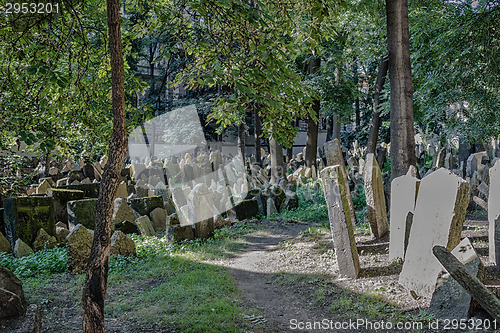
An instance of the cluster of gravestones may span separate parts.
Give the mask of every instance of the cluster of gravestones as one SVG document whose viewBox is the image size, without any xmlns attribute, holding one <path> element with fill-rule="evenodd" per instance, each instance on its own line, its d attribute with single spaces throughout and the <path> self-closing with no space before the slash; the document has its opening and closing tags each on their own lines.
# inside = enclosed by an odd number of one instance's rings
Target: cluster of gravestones
<svg viewBox="0 0 500 333">
<path fill-rule="evenodd" d="M 199 152 L 193 157 L 188 153 L 170 157 L 161 161 L 149 158 L 129 160 L 122 170 L 121 179 L 115 198 L 112 225 L 117 234 L 116 254 L 136 253 L 132 241 L 124 235 L 132 233 L 150 235 L 158 231 L 167 231 L 167 236 L 173 241 L 179 242 L 196 238 L 206 238 L 213 232 L 215 227 L 227 225 L 235 221 L 254 217 L 260 214 L 270 216 L 281 210 L 298 207 L 298 196 L 284 178 L 273 184 L 269 183 L 270 164 L 268 155 L 260 166 L 250 156 L 245 167 L 241 158 L 224 156 L 218 150 L 210 153 Z M 27 196 L 14 197 L 3 200 L 0 210 L 0 228 L 7 236 L 0 235 L 0 251 L 11 252 L 19 258 L 41 249 L 64 245 L 68 248 L 68 267 L 70 271 L 77 272 L 83 270 L 85 259 L 89 256 L 96 215 L 95 206 L 99 193 L 100 179 L 107 158 L 103 157 L 99 163 L 74 163 L 66 161 L 62 173 L 53 169 L 54 177 L 39 177 L 39 184 L 30 186 Z M 228 218 L 221 218 L 225 212 Z"/>
<path fill-rule="evenodd" d="M 357 169 L 349 162 L 352 171 L 362 169 L 367 208 L 366 218 L 369 222 L 372 236 L 381 239 L 390 229 L 389 260 L 403 259 L 403 265 L 398 282 L 415 296 L 432 297 L 429 311 L 441 318 L 467 317 L 471 302 L 471 293 L 476 298 L 483 298 L 481 293 L 490 294 L 491 304 L 500 304 L 492 294 L 479 282 L 482 278 L 483 266 L 469 239 L 461 237 L 466 211 L 469 205 L 472 186 L 471 182 L 444 168 L 438 168 L 427 173 L 420 181 L 417 177 L 417 168 L 411 167 L 406 175 L 393 179 L 390 189 L 390 227 L 388 223 L 386 196 L 384 192 L 383 176 L 374 154 L 367 154 Z M 325 151 L 329 166 L 320 171 L 328 210 L 331 230 L 340 274 L 352 278 L 357 278 L 360 271 L 357 247 L 353 232 L 356 219 L 353 208 L 347 171 L 344 162 L 344 157 L 338 139 L 325 143 Z M 500 161 L 494 158 L 492 167 L 482 157 L 487 153 L 479 153 L 467 158 L 466 168 L 470 174 L 478 174 L 489 186 L 482 186 L 482 191 L 491 203 L 487 206 L 489 219 L 489 246 L 490 260 L 500 267 Z M 439 246 L 444 247 L 474 274 L 469 280 L 461 280 L 460 284 L 445 270 L 433 253 L 439 252 Z M 463 285 L 468 286 L 471 279 L 476 279 L 477 288 L 472 291 L 464 289 Z M 485 309 L 496 318 L 495 306 L 485 304 Z"/>
</svg>

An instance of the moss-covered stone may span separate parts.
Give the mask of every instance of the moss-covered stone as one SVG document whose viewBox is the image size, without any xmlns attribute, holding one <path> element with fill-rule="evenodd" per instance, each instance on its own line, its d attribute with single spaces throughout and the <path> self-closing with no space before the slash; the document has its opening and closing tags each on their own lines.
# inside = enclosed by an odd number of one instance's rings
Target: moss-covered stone
<svg viewBox="0 0 500 333">
<path fill-rule="evenodd" d="M 259 209 L 257 201 L 253 199 L 249 200 L 244 200 L 242 201 L 234 207 L 234 210 L 238 219 L 238 220 L 242 220 L 252 218 L 256 216 L 259 211 Z"/>
<path fill-rule="evenodd" d="M 48 188 L 46 194 L 54 199 L 54 214 L 56 222 L 62 222 L 66 224 L 68 223 L 67 202 L 76 200 L 80 200 L 84 199 L 84 192 L 79 190 L 58 189 Z"/>
<path fill-rule="evenodd" d="M 140 215 L 148 215 L 156 208 L 164 208 L 163 199 L 161 196 L 152 196 L 154 197 L 149 197 L 135 198 L 130 200 L 130 207 L 136 211 Z"/>
<path fill-rule="evenodd" d="M 67 185 L 59 187 L 59 189 L 79 190 L 84 192 L 84 197 L 87 198 L 98 198 L 99 194 L 100 183 L 92 183 L 88 184 L 79 184 Z"/>
<path fill-rule="evenodd" d="M 69 201 L 67 204 L 68 220 L 69 230 L 72 230 L 77 224 L 81 224 L 85 227 L 89 229 L 94 229 L 96 216 L 95 205 L 98 199 L 85 199 L 81 200 Z"/>
<path fill-rule="evenodd" d="M 14 197 L 5 199 L 3 203 L 4 209 L 4 219 L 6 236 L 13 247 L 17 238 L 22 240 L 31 247 L 40 228 L 43 228 L 49 235 L 54 236 L 56 235 L 54 215 L 53 198 L 49 197 L 31 196 L 25 196 L 21 197 Z"/>
</svg>

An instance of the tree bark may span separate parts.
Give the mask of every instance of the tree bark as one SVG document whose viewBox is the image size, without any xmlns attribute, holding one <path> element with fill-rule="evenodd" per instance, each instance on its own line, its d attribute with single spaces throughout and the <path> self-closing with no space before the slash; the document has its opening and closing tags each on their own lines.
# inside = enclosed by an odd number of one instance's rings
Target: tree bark
<svg viewBox="0 0 500 333">
<path fill-rule="evenodd" d="M 239 152 L 241 153 L 243 160 L 243 162 L 246 166 L 245 151 L 245 122 L 242 122 L 238 127 L 238 146 Z"/>
<path fill-rule="evenodd" d="M 334 115 L 333 118 L 333 123 L 332 140 L 335 139 L 339 139 L 337 140 L 341 141 L 341 116 L 339 115 Z"/>
<path fill-rule="evenodd" d="M 410 165 L 416 165 L 414 130 L 413 95 L 409 40 L 408 5 L 408 0 L 386 0 L 387 24 L 387 34 L 389 61 L 389 72 L 391 95 L 390 101 L 391 111 L 391 178 L 393 179 L 402 175 L 406 174 Z"/>
<path fill-rule="evenodd" d="M 125 113 L 124 76 L 124 66 L 120 26 L 120 0 L 107 0 L 107 19 L 108 23 L 112 84 L 113 131 L 109 148 L 109 160 L 105 167 L 101 182 L 99 196 L 96 206 L 96 220 L 92 248 L 88 265 L 82 300 L 83 310 L 82 321 L 84 333 L 104 333 L 104 302 L 107 289 L 108 266 L 110 251 L 111 223 L 114 198 L 120 179 L 120 175 L 127 151 L 127 133 Z"/>
<path fill-rule="evenodd" d="M 319 118 L 320 100 L 315 100 L 312 107 L 314 118 L 310 115 L 308 118 L 308 128 L 307 132 L 305 158 L 305 163 L 306 167 L 316 166 L 317 145 L 318 135 L 318 123 L 317 119 Z M 310 60 L 309 71 L 312 75 L 319 69 L 320 65 L 321 59 L 316 57 Z"/>
<path fill-rule="evenodd" d="M 380 93 L 383 88 L 385 83 L 388 70 L 388 57 L 383 55 L 380 59 L 374 94 L 373 93 L 372 110 L 372 118 L 370 124 L 369 136 L 367 146 L 367 153 L 376 153 L 376 147 L 380 125 L 380 116 L 377 108 L 380 102 Z"/>
<path fill-rule="evenodd" d="M 283 151 L 282 146 L 277 143 L 275 139 L 274 140 L 271 135 L 269 139 L 269 145 L 271 157 L 271 176 L 270 183 L 276 184 L 280 178 L 284 177 Z"/>
<path fill-rule="evenodd" d="M 261 131 L 261 121 L 259 116 L 258 113 L 259 108 L 255 106 L 254 111 L 254 123 L 255 143 L 255 150 L 256 164 L 257 162 L 260 166 L 261 164 L 261 143 L 260 139 Z"/>
<path fill-rule="evenodd" d="M 334 128 L 333 121 L 333 116 L 329 116 L 331 117 L 328 117 L 326 121 L 327 121 L 327 131 L 326 140 L 327 142 L 333 140 L 333 126 Z"/>
</svg>

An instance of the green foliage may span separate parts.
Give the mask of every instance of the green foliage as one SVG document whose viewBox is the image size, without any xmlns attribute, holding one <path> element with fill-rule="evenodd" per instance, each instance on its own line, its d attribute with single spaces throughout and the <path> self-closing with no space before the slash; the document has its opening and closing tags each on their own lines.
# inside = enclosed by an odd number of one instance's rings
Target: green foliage
<svg viewBox="0 0 500 333">
<path fill-rule="evenodd" d="M 54 273 L 61 273 L 67 271 L 67 256 L 65 248 L 56 248 L 52 249 L 44 249 L 36 252 L 28 256 L 20 258 L 16 258 L 10 254 L 0 253 L 0 264 L 10 270 L 16 275 L 21 278 L 43 275 Z"/>
<path fill-rule="evenodd" d="M 364 190 L 364 186 L 359 186 L 355 189 L 359 196 L 353 196 L 352 199 L 354 207 L 357 211 L 357 209 L 362 209 L 366 207 L 366 198 Z"/>
<path fill-rule="evenodd" d="M 497 2 L 485 1 L 472 1 L 446 2 L 434 0 L 414 2 L 410 9 L 410 19 L 413 71 L 415 111 L 417 120 L 423 129 L 432 131 L 443 138 L 458 134 L 472 142 L 481 142 L 490 137 L 497 136 L 500 130 L 500 87 L 499 70 L 500 33 L 498 26 L 500 15 Z"/>
<path fill-rule="evenodd" d="M 310 201 L 306 201 L 306 186 L 302 185 L 297 185 L 297 194 L 299 198 L 299 207 L 296 209 L 288 210 L 284 210 L 279 213 L 275 216 L 283 219 L 303 221 L 318 222 L 325 222 L 328 218 L 328 213 L 327 208 L 322 189 L 316 190 L 313 189 L 311 183 L 311 194 L 315 196 L 319 200 L 316 202 Z"/>
</svg>

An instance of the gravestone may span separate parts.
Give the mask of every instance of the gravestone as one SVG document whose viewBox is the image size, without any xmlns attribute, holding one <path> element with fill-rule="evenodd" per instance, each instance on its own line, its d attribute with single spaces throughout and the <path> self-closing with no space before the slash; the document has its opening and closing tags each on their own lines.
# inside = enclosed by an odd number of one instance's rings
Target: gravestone
<svg viewBox="0 0 500 333">
<path fill-rule="evenodd" d="M 434 314 L 436 318 L 443 319 L 467 319 L 471 305 L 471 296 L 457 281 L 453 279 L 447 271 L 443 269 L 439 274 L 435 288 L 428 311 L 429 314 Z M 484 268 L 476 252 L 468 238 L 464 238 L 458 246 L 453 249 L 452 254 L 473 274 L 481 280 Z"/>
<path fill-rule="evenodd" d="M 11 251 L 11 246 L 9 242 L 5 237 L 1 231 L 0 233 L 0 252 L 10 253 Z"/>
<path fill-rule="evenodd" d="M 331 231 L 339 268 L 339 273 L 344 276 L 354 278 L 358 277 L 360 269 L 359 259 L 353 231 L 353 221 L 350 214 L 344 212 L 349 212 L 348 196 L 350 196 L 344 178 L 342 167 L 337 165 L 324 168 L 321 172 L 322 183 L 328 210 Z"/>
<path fill-rule="evenodd" d="M 35 252 L 44 249 L 51 249 L 57 246 L 57 241 L 56 237 L 48 235 L 46 231 L 42 228 L 41 228 L 38 233 L 36 238 L 33 244 L 33 249 Z"/>
<path fill-rule="evenodd" d="M 91 250 L 93 239 L 92 233 L 83 226 L 83 225 L 77 224 L 66 238 L 67 260 L 68 271 L 74 274 L 82 273 L 86 271 L 87 264 L 90 257 Z"/>
<path fill-rule="evenodd" d="M 367 208 L 367 216 L 370 226 L 372 236 L 379 238 L 383 236 L 388 231 L 389 227 L 387 219 L 387 211 L 381 171 L 375 158 L 373 153 L 368 153 L 366 157 L 366 161 L 364 177 L 364 184 Z"/>
<path fill-rule="evenodd" d="M 469 200 L 469 183 L 445 169 L 441 168 L 421 180 L 405 259 L 399 281 L 405 288 L 422 296 L 431 296 L 434 291 L 436 280 L 442 267 L 432 253 L 432 248 L 436 245 L 445 246 L 449 249 L 454 249 L 459 243 L 462 229 Z"/>
<path fill-rule="evenodd" d="M 405 254 L 408 243 L 408 239 L 411 227 L 412 218 L 408 219 L 408 213 L 413 215 L 417 198 L 420 181 L 415 177 L 409 174 L 394 178 L 391 184 L 390 228 L 389 261 L 398 258 L 404 259 Z"/>
<path fill-rule="evenodd" d="M 266 216 L 269 217 L 273 215 L 278 213 L 278 211 L 275 204 L 274 198 L 269 197 L 267 200 L 266 208 L 267 208 L 266 212 L 267 212 Z"/>
<path fill-rule="evenodd" d="M 68 223 L 68 219 L 67 202 L 76 200 L 80 200 L 84 199 L 84 192 L 77 190 L 57 189 L 49 188 L 46 192 L 47 196 L 53 198 L 54 206 L 54 213 L 55 221 L 59 222 Z"/>
<path fill-rule="evenodd" d="M 475 171 L 478 171 L 478 167 L 481 163 L 482 159 L 483 156 L 487 156 L 487 152 L 478 152 L 480 153 L 475 153 L 469 156 L 469 157 L 466 162 L 466 177 L 471 177 Z"/>
<path fill-rule="evenodd" d="M 20 239 L 17 239 L 14 245 L 13 250 L 13 254 L 16 258 L 20 258 L 31 255 L 33 252 L 33 251 L 30 246 Z"/>
<path fill-rule="evenodd" d="M 57 188 L 63 189 L 78 190 L 85 192 L 84 193 L 85 198 L 98 198 L 99 194 L 100 183 L 96 182 L 98 183 L 82 184 L 76 184 L 61 186 Z"/>
<path fill-rule="evenodd" d="M 489 236 L 489 257 L 492 262 L 496 264 L 496 266 L 500 267 L 500 161 L 497 161 L 493 167 L 489 169 L 490 181 L 488 203 Z"/>
<path fill-rule="evenodd" d="M 123 256 L 136 256 L 136 247 L 134 241 L 127 236 L 122 231 L 117 230 L 113 234 L 111 238 L 111 251 L 110 256 L 116 256 L 120 255 Z"/>
<path fill-rule="evenodd" d="M 10 318 L 19 316 L 23 314 L 25 310 L 25 300 L 24 293 L 21 280 L 16 276 L 8 269 L 0 265 L 0 319 Z"/>
<path fill-rule="evenodd" d="M 49 235 L 54 236 L 56 235 L 54 216 L 53 198 L 47 197 L 29 197 L 15 197 L 7 198 L 3 201 L 4 213 L 4 218 L 6 237 L 13 247 L 18 237 L 31 247 L 40 228 L 45 229 Z"/>
<path fill-rule="evenodd" d="M 137 227 L 141 235 L 150 236 L 154 236 L 155 232 L 155 231 L 148 216 L 146 215 L 145 215 L 138 218 L 134 221 L 134 223 Z"/>
<path fill-rule="evenodd" d="M 85 227 L 90 229 L 94 229 L 96 216 L 96 211 L 95 206 L 97 202 L 97 199 L 85 199 L 81 200 L 76 200 L 67 202 L 68 222 L 69 230 L 72 230 L 76 225 L 81 224 Z"/>
<path fill-rule="evenodd" d="M 349 212 L 351 222 L 354 226 L 356 223 L 356 217 L 351 195 L 347 175 L 348 177 L 348 173 L 344 161 L 341 147 L 338 139 L 334 139 L 325 143 L 324 148 L 327 160 L 327 166 L 339 165 L 342 170 L 343 181 L 344 183 L 342 187 L 346 189 L 347 204 L 344 208 Z"/>
<path fill-rule="evenodd" d="M 130 199 L 129 203 L 131 208 L 135 211 L 141 215 L 149 215 L 154 209 L 159 208 L 164 208 L 163 199 L 161 196 L 151 196 L 153 197 L 148 197 L 136 198 Z"/>
<path fill-rule="evenodd" d="M 436 166 L 436 167 L 440 168 L 445 167 L 445 159 L 446 155 L 447 147 L 444 147 L 440 149 L 437 155 Z"/>
</svg>

